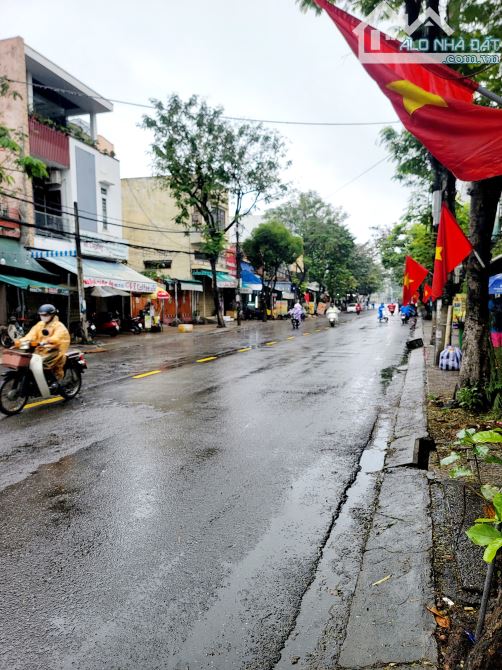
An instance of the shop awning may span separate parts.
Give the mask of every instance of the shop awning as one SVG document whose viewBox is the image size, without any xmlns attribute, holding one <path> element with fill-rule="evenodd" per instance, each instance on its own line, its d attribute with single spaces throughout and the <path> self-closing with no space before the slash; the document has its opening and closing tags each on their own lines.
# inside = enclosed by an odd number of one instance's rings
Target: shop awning
<svg viewBox="0 0 502 670">
<path fill-rule="evenodd" d="M 217 276 L 217 288 L 236 288 L 237 282 L 235 278 L 228 274 L 223 272 L 218 271 L 216 274 Z M 195 276 L 204 276 L 212 278 L 212 274 L 210 270 L 194 270 L 192 274 Z"/>
<path fill-rule="evenodd" d="M 497 274 L 489 277 L 489 294 L 493 295 L 498 294 L 502 294 L 502 274 Z"/>
<path fill-rule="evenodd" d="M 247 267 L 243 264 L 241 264 L 241 271 L 242 289 L 246 289 L 252 291 L 262 291 L 262 283 L 260 277 L 251 271 L 250 267 Z"/>
<path fill-rule="evenodd" d="M 5 237 L 0 237 L 0 269 L 12 268 L 24 275 L 27 273 L 36 273 L 39 275 L 44 275 L 49 279 L 58 279 L 52 275 L 35 260 L 31 256 L 30 252 L 25 249 L 18 240 Z"/>
<path fill-rule="evenodd" d="M 291 293 L 291 282 L 276 282 L 275 286 L 275 290 L 277 291 Z"/>
<path fill-rule="evenodd" d="M 203 292 L 203 288 L 202 283 L 192 280 L 181 279 L 180 282 L 180 289 L 186 291 L 199 292 Z"/>
<path fill-rule="evenodd" d="M 114 288 L 107 286 L 96 286 L 91 290 L 91 295 L 95 297 L 105 298 L 119 296 L 129 296 L 129 292 L 125 291 L 121 289 Z"/>
<path fill-rule="evenodd" d="M 69 295 L 69 291 L 68 287 L 49 283 L 28 278 L 0 274 L 0 282 L 6 283 L 21 289 L 28 290 L 29 292 L 42 293 L 65 295 Z"/>
<path fill-rule="evenodd" d="M 122 290 L 127 292 L 142 293 L 152 293 L 156 291 L 157 285 L 154 281 L 123 264 L 116 262 L 109 262 L 92 259 L 82 259 L 85 287 L 103 286 Z M 72 257 L 57 257 L 46 260 L 54 264 L 66 271 L 76 274 L 76 258 Z"/>
</svg>

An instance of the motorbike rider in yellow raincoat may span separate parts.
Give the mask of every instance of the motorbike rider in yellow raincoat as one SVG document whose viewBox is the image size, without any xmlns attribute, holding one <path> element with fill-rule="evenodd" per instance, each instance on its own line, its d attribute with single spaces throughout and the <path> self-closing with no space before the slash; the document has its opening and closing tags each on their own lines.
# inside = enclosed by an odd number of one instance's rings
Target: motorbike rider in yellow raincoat
<svg viewBox="0 0 502 670">
<path fill-rule="evenodd" d="M 30 330 L 23 338 L 15 341 L 15 346 L 19 347 L 22 342 L 29 342 L 36 346 L 35 352 L 43 357 L 43 363 L 44 369 L 51 370 L 59 382 L 64 378 L 64 367 L 66 359 L 66 354 L 70 344 L 70 335 L 67 329 L 57 316 L 57 310 L 52 304 L 44 304 L 37 310 L 41 320 L 34 326 Z"/>
</svg>

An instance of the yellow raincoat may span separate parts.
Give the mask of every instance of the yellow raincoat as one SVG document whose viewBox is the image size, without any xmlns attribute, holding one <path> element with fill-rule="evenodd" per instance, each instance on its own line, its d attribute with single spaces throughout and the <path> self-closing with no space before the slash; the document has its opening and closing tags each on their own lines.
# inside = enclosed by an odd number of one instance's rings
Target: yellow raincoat
<svg viewBox="0 0 502 670">
<path fill-rule="evenodd" d="M 37 346 L 35 352 L 44 358 L 44 367 L 53 371 L 57 379 L 60 380 L 64 377 L 64 365 L 66 360 L 66 356 L 70 343 L 70 335 L 66 327 L 60 322 L 59 317 L 55 316 L 47 323 L 40 321 L 33 326 L 27 334 L 16 342 L 30 342 L 38 345 L 44 343 L 51 346 L 45 347 Z M 47 335 L 42 334 L 44 330 L 49 332 Z"/>
</svg>

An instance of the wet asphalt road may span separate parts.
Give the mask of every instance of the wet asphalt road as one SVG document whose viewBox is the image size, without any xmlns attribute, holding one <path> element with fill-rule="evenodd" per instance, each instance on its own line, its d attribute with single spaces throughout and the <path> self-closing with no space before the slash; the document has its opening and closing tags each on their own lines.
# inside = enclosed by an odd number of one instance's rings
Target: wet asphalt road
<svg viewBox="0 0 502 670">
<path fill-rule="evenodd" d="M 294 339 L 286 322 L 235 333 L 190 340 L 168 356 L 149 344 L 121 355 L 93 358 L 82 397 L 72 404 L 37 407 L 0 422 L 0 457 L 2 464 L 0 503 L 0 666 L 1 670 L 78 669 L 95 670 L 217 668 L 273 669 L 293 626 L 304 594 L 315 575 L 319 555 L 357 469 L 385 396 L 386 369 L 400 363 L 407 333 L 398 322 L 378 325 L 374 312 L 348 321 L 336 329 L 326 329 L 324 323 L 309 322 Z M 192 363 L 197 356 L 249 347 L 253 348 L 202 363 Z M 160 374 L 133 380 L 128 373 L 161 369 Z M 275 344 L 256 346 L 269 332 Z M 115 364 L 126 356 L 127 367 Z"/>
</svg>

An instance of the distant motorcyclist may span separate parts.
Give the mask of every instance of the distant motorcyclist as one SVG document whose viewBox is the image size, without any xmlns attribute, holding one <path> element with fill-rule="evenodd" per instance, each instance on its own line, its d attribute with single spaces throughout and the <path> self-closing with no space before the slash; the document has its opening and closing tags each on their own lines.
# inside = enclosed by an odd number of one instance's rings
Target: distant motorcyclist
<svg viewBox="0 0 502 670">
<path fill-rule="evenodd" d="M 340 311 L 332 301 L 326 310 L 325 314 L 328 319 L 330 318 L 330 315 L 335 315 L 335 318 L 339 318 L 338 317 Z"/>
<path fill-rule="evenodd" d="M 44 369 L 52 371 L 57 380 L 60 381 L 64 378 L 64 367 L 66 359 L 66 354 L 70 344 L 70 336 L 68 330 L 59 319 L 57 315 L 57 309 L 52 304 L 44 304 L 39 307 L 38 314 L 40 317 L 40 321 L 34 325 L 26 335 L 15 342 L 15 346 L 19 347 L 21 343 L 27 342 L 32 343 L 36 348 L 34 352 L 42 356 Z"/>
<path fill-rule="evenodd" d="M 289 309 L 289 313 L 292 322 L 293 328 L 298 328 L 304 314 L 304 310 L 298 300 L 290 311 Z"/>
</svg>

